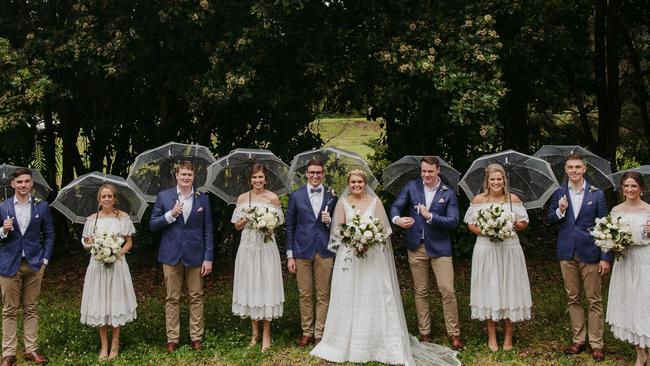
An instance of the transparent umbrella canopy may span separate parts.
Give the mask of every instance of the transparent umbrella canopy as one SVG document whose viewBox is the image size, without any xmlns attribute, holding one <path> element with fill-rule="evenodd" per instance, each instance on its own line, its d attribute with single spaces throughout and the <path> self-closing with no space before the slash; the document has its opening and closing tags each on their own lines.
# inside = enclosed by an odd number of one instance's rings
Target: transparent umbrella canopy
<svg viewBox="0 0 650 366">
<path fill-rule="evenodd" d="M 119 176 L 111 175 L 99 172 L 92 172 L 78 177 L 61 189 L 51 206 L 58 210 L 74 223 L 84 223 L 87 217 L 99 211 L 99 205 L 97 197 L 99 187 L 104 184 L 109 183 L 115 186 L 117 190 L 117 197 L 115 207 L 129 214 L 133 222 L 139 222 L 147 208 L 147 204 L 140 189 L 132 183 Z"/>
<path fill-rule="evenodd" d="M 320 160 L 324 165 L 324 184 L 332 188 L 338 193 L 343 192 L 347 186 L 347 176 L 348 172 L 354 169 L 359 169 L 364 171 L 368 177 L 368 186 L 375 190 L 379 184 L 379 182 L 366 162 L 359 154 L 332 146 L 316 150 L 306 151 L 294 156 L 289 173 L 290 184 L 300 185 L 305 184 L 307 180 L 305 175 L 308 162 L 313 159 Z"/>
<path fill-rule="evenodd" d="M 508 189 L 519 196 L 527 209 L 541 208 L 548 199 L 559 186 L 549 163 L 544 160 L 512 150 L 507 150 L 496 154 L 484 155 L 474 161 L 459 183 L 460 186 L 471 201 L 475 195 L 479 194 L 483 190 L 484 170 L 489 164 L 496 163 L 503 166 L 508 176 Z"/>
<path fill-rule="evenodd" d="M 396 196 L 408 181 L 420 178 L 420 161 L 423 156 L 411 155 L 406 155 L 383 169 L 382 176 L 383 187 L 385 191 L 392 193 Z M 441 158 L 437 157 L 440 163 L 440 171 L 439 176 L 443 184 L 453 187 L 456 192 L 458 192 L 458 186 L 461 175 L 458 171 Z"/>
<path fill-rule="evenodd" d="M 0 180 L 3 188 L 1 192 L 2 196 L 1 200 L 5 200 L 9 197 L 13 196 L 14 192 L 13 188 L 10 186 L 13 179 L 13 175 L 16 170 L 22 167 L 6 164 L 0 164 Z M 33 188 L 32 189 L 32 195 L 38 199 L 45 200 L 52 191 L 52 189 L 38 169 L 30 169 L 32 173 Z"/>
<path fill-rule="evenodd" d="M 642 196 L 641 198 L 647 202 L 650 202 L 650 165 L 644 165 L 637 167 L 628 169 L 617 172 L 612 174 L 611 178 L 615 185 L 614 186 L 615 190 L 621 192 L 621 179 L 624 174 L 631 171 L 641 174 L 644 184 L 645 188 L 642 192 Z"/>
<path fill-rule="evenodd" d="M 288 178 L 289 166 L 269 150 L 259 149 L 248 149 L 240 148 L 232 151 L 227 155 L 219 159 L 214 163 L 208 167 L 208 175 L 206 184 L 206 188 L 229 204 L 233 204 L 237 202 L 237 197 L 250 189 L 250 182 L 249 178 L 251 165 L 255 163 L 262 163 L 266 169 L 266 178 L 267 184 L 266 188 L 279 196 L 289 193 Z"/>
<path fill-rule="evenodd" d="M 207 170 L 208 166 L 216 161 L 210 150 L 206 147 L 201 145 L 192 145 L 173 142 L 170 142 L 161 146 L 146 151 L 137 156 L 128 175 L 127 180 L 132 182 L 142 190 L 146 202 L 155 202 L 157 195 L 161 190 L 172 187 L 176 184 L 175 175 L 175 168 L 179 161 L 186 160 L 191 161 L 194 167 L 195 176 L 194 185 L 199 190 L 204 191 L 207 178 Z"/>
<path fill-rule="evenodd" d="M 587 168 L 585 174 L 585 179 L 592 185 L 604 190 L 615 185 L 611 179 L 611 165 L 609 161 L 601 157 L 578 145 L 544 145 L 532 156 L 541 158 L 549 162 L 556 178 L 559 183 L 564 183 L 567 179 L 566 174 L 564 169 L 566 158 L 571 154 L 578 153 L 584 157 Z"/>
</svg>

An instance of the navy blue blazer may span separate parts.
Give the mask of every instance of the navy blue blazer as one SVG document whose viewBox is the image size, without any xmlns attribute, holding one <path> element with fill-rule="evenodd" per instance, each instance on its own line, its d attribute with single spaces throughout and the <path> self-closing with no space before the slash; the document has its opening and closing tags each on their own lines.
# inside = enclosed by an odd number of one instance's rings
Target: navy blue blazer
<svg viewBox="0 0 650 366">
<path fill-rule="evenodd" d="M 590 231 L 595 225 L 595 219 L 603 217 L 608 214 L 608 210 L 605 198 L 604 192 L 586 182 L 585 189 L 585 193 L 582 204 L 577 217 L 574 216 L 572 205 L 568 189 L 568 184 L 563 185 L 555 191 L 551 199 L 547 214 L 547 218 L 549 222 L 554 223 L 559 222 L 560 228 L 557 239 L 557 255 L 559 260 L 570 260 L 576 254 L 580 262 L 585 263 L 597 263 L 601 260 L 612 261 L 612 253 L 605 253 L 596 245 L 593 237 L 591 236 Z M 558 201 L 566 194 L 569 205 L 562 219 L 558 218 L 556 211 L 558 207 Z"/>
<path fill-rule="evenodd" d="M 152 232 L 162 231 L 158 258 L 159 262 L 170 265 L 176 265 L 180 259 L 185 266 L 194 267 L 202 266 L 203 261 L 213 261 L 213 229 L 210 204 L 208 196 L 195 190 L 191 212 L 186 222 L 181 213 L 174 222 L 168 223 L 164 214 L 173 208 L 177 200 L 177 186 L 159 192 L 153 208 L 150 221 L 150 228 Z"/>
<path fill-rule="evenodd" d="M 422 239 L 422 233 L 424 229 L 424 243 L 428 257 L 447 257 L 452 256 L 452 252 L 450 231 L 456 229 L 459 224 L 459 213 L 456 194 L 453 188 L 442 183 L 436 193 L 428 210 L 433 214 L 430 224 L 416 211 L 415 206 L 426 203 L 423 182 L 420 178 L 407 183 L 402 189 L 390 208 L 390 219 L 401 214 L 407 208 L 407 215 L 415 219 L 414 225 L 405 231 L 404 242 L 408 249 L 412 251 L 416 250 Z"/>
<path fill-rule="evenodd" d="M 14 218 L 13 223 L 13 230 L 9 232 L 6 238 L 0 239 L 0 275 L 5 276 L 14 276 L 18 271 L 24 250 L 27 263 L 31 269 L 35 272 L 39 271 L 44 260 L 50 261 L 55 236 L 53 224 L 48 202 L 44 201 L 35 202 L 35 198 L 32 196 L 31 218 L 28 226 L 22 235 L 18 222 L 15 218 L 15 214 L 14 195 L 6 201 L 0 202 L 0 220 L 3 221 L 9 216 Z"/>
<path fill-rule="evenodd" d="M 303 185 L 291 193 L 285 217 L 286 235 L 286 249 L 291 250 L 294 258 L 305 259 L 312 259 L 317 252 L 321 257 L 325 258 L 334 256 L 334 253 L 328 250 L 327 247 L 329 241 L 330 227 L 322 223 L 320 219 L 320 212 L 324 211 L 326 206 L 332 216 L 337 202 L 337 197 L 328 191 L 327 187 L 324 188 L 323 200 L 318 215 L 314 215 L 311 203 L 307 189 L 307 185 Z"/>
</svg>

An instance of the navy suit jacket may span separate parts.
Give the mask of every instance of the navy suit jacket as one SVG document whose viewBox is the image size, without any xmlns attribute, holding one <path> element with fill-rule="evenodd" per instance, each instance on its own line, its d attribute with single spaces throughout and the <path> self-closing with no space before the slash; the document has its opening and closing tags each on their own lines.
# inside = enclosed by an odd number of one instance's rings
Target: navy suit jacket
<svg viewBox="0 0 650 366">
<path fill-rule="evenodd" d="M 0 275 L 5 276 L 14 276 L 18 271 L 24 250 L 27 263 L 31 269 L 35 272 L 39 271 L 44 259 L 49 261 L 51 257 L 55 234 L 50 211 L 47 201 L 34 202 L 36 198 L 32 197 L 31 218 L 28 226 L 22 235 L 18 222 L 15 218 L 15 214 L 14 197 L 12 196 L 6 201 L 0 202 L 0 220 L 4 221 L 8 216 L 14 218 L 13 223 L 13 230 L 9 232 L 6 238 L 0 239 Z"/>
<path fill-rule="evenodd" d="M 404 209 L 408 209 L 407 215 L 415 219 L 414 225 L 405 231 L 404 242 L 408 249 L 412 251 L 416 250 L 422 240 L 422 234 L 424 230 L 424 242 L 428 257 L 447 257 L 452 256 L 452 252 L 450 231 L 458 227 L 459 223 L 459 213 L 456 194 L 452 188 L 441 183 L 428 209 L 432 216 L 431 223 L 427 223 L 425 219 L 414 208 L 420 203 L 425 205 L 425 196 L 423 182 L 420 178 L 409 182 L 403 188 L 390 208 L 390 219 L 396 216 L 400 216 Z"/>
<path fill-rule="evenodd" d="M 294 191 L 290 196 L 287 210 L 285 215 L 286 235 L 286 249 L 291 250 L 294 258 L 305 259 L 312 259 L 317 252 L 321 257 L 325 258 L 334 256 L 334 253 L 327 249 L 330 233 L 330 227 L 322 223 L 320 219 L 320 212 L 324 211 L 326 206 L 332 216 L 337 202 L 337 197 L 332 194 L 326 187 L 324 188 L 323 201 L 318 215 L 314 215 L 311 203 L 307 189 L 307 185 L 304 185 Z"/>
<path fill-rule="evenodd" d="M 601 260 L 612 261 L 612 253 L 604 253 L 595 243 L 594 238 L 590 235 L 590 231 L 595 225 L 595 219 L 603 217 L 608 214 L 608 210 L 604 193 L 602 190 L 596 188 L 592 189 L 590 184 L 586 182 L 583 201 L 577 217 L 574 214 L 567 184 L 563 185 L 555 191 L 551 199 L 547 214 L 548 221 L 552 223 L 559 222 L 560 226 L 557 241 L 557 255 L 559 260 L 569 260 L 576 254 L 580 262 L 587 263 L 597 263 Z M 558 218 L 556 211 L 558 207 L 558 202 L 565 194 L 567 198 L 569 205 L 562 219 Z"/>
<path fill-rule="evenodd" d="M 213 229 L 210 204 L 208 196 L 195 190 L 191 212 L 186 222 L 181 212 L 173 223 L 168 223 L 164 214 L 173 208 L 177 200 L 177 186 L 161 191 L 158 195 L 152 211 L 150 222 L 150 228 L 152 232 L 162 231 L 158 258 L 159 262 L 170 265 L 176 265 L 180 259 L 185 266 L 194 267 L 202 266 L 203 261 L 213 261 Z"/>
</svg>

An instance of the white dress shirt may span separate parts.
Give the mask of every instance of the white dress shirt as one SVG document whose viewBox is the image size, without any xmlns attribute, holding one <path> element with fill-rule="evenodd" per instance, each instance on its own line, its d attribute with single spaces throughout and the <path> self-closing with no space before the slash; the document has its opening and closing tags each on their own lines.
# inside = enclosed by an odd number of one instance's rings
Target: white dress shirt
<svg viewBox="0 0 650 366">
<path fill-rule="evenodd" d="M 185 221 L 187 221 L 192 210 L 194 191 L 193 187 L 188 195 L 184 196 L 181 192 L 180 188 L 177 187 L 177 192 L 178 202 L 183 204 L 182 210 L 182 214 Z M 166 222 L 170 223 L 175 222 L 177 218 L 172 215 L 171 210 L 165 213 Z"/>
<path fill-rule="evenodd" d="M 314 215 L 318 218 L 320 213 L 320 208 L 321 208 L 324 196 L 324 187 L 321 183 L 321 185 L 314 187 L 310 185 L 308 187 L 308 193 Z M 321 190 L 318 192 L 312 192 L 312 189 L 317 190 Z"/>
<path fill-rule="evenodd" d="M 568 189 L 569 195 L 568 199 L 572 200 L 571 201 L 572 210 L 574 214 L 574 218 L 577 218 L 584 199 L 586 188 L 586 181 L 583 179 L 583 183 L 579 190 L 574 190 L 572 186 L 568 183 Z M 566 213 L 562 214 L 559 208 L 555 211 L 559 219 L 565 217 Z"/>
</svg>

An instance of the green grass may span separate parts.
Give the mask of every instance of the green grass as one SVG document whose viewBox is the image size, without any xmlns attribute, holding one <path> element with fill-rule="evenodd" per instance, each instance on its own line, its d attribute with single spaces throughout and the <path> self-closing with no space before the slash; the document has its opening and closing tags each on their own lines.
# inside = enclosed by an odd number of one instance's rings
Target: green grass
<svg viewBox="0 0 650 366">
<path fill-rule="evenodd" d="M 325 146 L 334 146 L 359 153 L 362 156 L 367 158 L 369 154 L 373 153 L 372 149 L 363 143 L 373 139 L 377 139 L 383 131 L 378 121 L 368 121 L 364 118 L 324 118 L 314 121 L 311 125 L 312 131 L 320 134 Z"/>
<path fill-rule="evenodd" d="M 237 318 L 230 313 L 232 270 L 229 266 L 220 266 L 221 272 L 212 275 L 206 283 L 205 319 L 206 323 L 205 349 L 198 353 L 190 349 L 187 324 L 187 306 L 182 307 L 182 346 L 178 352 L 170 355 L 164 349 L 165 338 L 164 321 L 164 288 L 161 268 L 150 253 L 141 253 L 142 258 L 131 257 L 133 279 L 138 299 L 138 319 L 123 328 L 120 357 L 109 364 L 120 365 L 323 365 L 328 363 L 309 356 L 309 350 L 296 347 L 296 340 L 300 335 L 300 324 L 295 277 L 287 275 L 284 285 L 286 298 L 284 316 L 272 323 L 273 345 L 269 353 L 261 353 L 259 347 L 249 348 L 250 320 Z M 533 296 L 533 320 L 518 324 L 515 330 L 515 347 L 513 351 L 492 353 L 487 350 L 484 323 L 469 319 L 469 304 L 470 274 L 469 261 L 456 262 L 456 289 L 459 306 L 461 331 L 467 348 L 460 354 L 465 365 L 596 365 L 587 353 L 574 357 L 564 356 L 560 350 L 571 340 L 560 271 L 558 263 L 551 259 L 528 261 Z M 39 341 L 42 351 L 51 358 L 51 365 L 96 365 L 99 342 L 96 329 L 79 324 L 79 306 L 87 257 L 56 259 L 47 269 L 39 306 L 41 319 Z M 606 344 L 607 360 L 597 365 L 629 365 L 635 360 L 633 346 L 614 339 L 606 326 Z M 417 331 L 411 279 L 408 266 L 403 259 L 397 259 L 398 268 L 408 326 L 413 334 Z M 432 299 L 432 332 L 436 343 L 448 344 L 445 334 L 439 293 L 434 289 Z M 19 330 L 20 347 L 22 347 L 22 331 Z"/>
</svg>

